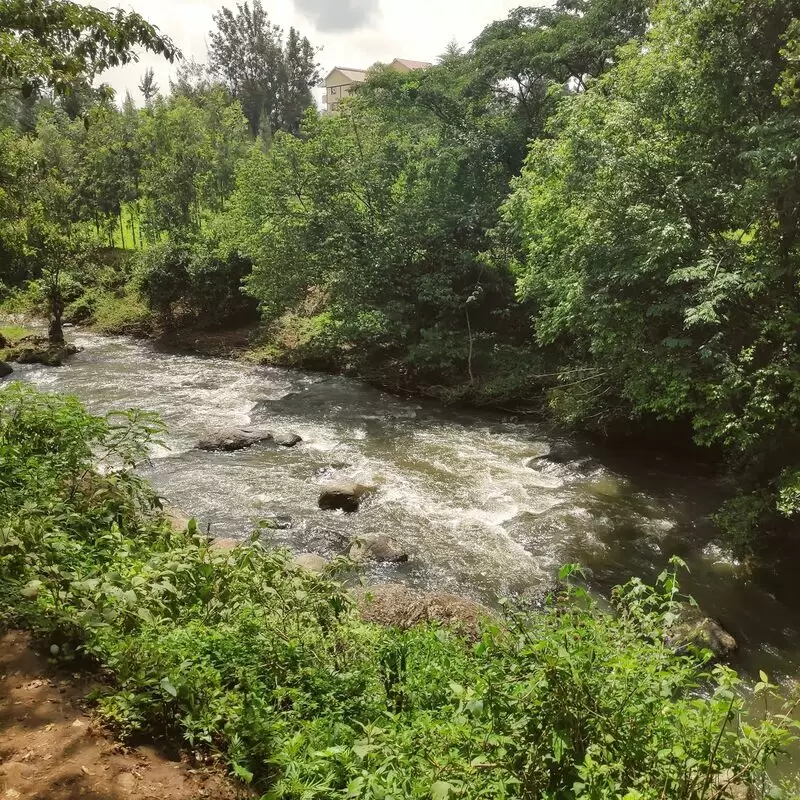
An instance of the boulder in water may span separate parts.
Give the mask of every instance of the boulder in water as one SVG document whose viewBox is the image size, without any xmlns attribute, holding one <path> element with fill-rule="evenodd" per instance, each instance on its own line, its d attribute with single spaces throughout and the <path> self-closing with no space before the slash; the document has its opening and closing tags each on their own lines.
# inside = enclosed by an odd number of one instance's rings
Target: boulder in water
<svg viewBox="0 0 800 800">
<path fill-rule="evenodd" d="M 45 339 L 39 338 L 27 337 L 7 352 L 6 357 L 8 361 L 24 364 L 41 364 L 47 366 L 61 366 L 68 357 L 78 352 L 79 348 L 71 344 L 54 344 Z"/>
<path fill-rule="evenodd" d="M 547 462 L 555 464 L 565 464 L 579 459 L 581 455 L 577 448 L 570 442 L 552 442 L 549 446 L 548 451 L 533 457 L 527 462 L 527 466 L 532 467 L 537 466 L 538 462 Z"/>
<path fill-rule="evenodd" d="M 293 526 L 293 521 L 290 515 L 283 514 L 271 514 L 260 520 L 260 527 L 264 529 L 273 530 L 290 530 Z"/>
<path fill-rule="evenodd" d="M 283 447 L 290 448 L 295 446 L 303 441 L 299 435 L 294 433 L 290 433 L 288 434 L 275 434 L 273 437 L 274 442 L 278 445 Z"/>
<path fill-rule="evenodd" d="M 330 484 L 323 488 L 320 494 L 318 502 L 319 507 L 324 510 L 343 510 L 349 513 L 357 512 L 364 497 L 375 490 L 371 487 L 356 483 L 341 482 Z"/>
<path fill-rule="evenodd" d="M 274 437 L 270 431 L 250 429 L 228 429 L 211 434 L 197 444 L 199 450 L 231 452 L 247 448 L 264 441 L 271 441 Z"/>
<path fill-rule="evenodd" d="M 318 574 L 322 574 L 329 565 L 328 560 L 314 553 L 303 553 L 296 556 L 292 559 L 292 564 L 299 569 Z"/>
<path fill-rule="evenodd" d="M 169 524 L 172 529 L 178 532 L 184 532 L 188 530 L 191 519 L 191 517 L 186 515 L 182 510 L 169 506 L 165 506 L 162 510 L 163 517 Z"/>
<path fill-rule="evenodd" d="M 715 775 L 709 787 L 705 796 L 705 800 L 756 800 L 756 793 L 753 787 L 745 783 L 741 782 L 741 778 L 731 769 L 726 769 Z"/>
<path fill-rule="evenodd" d="M 419 594 L 402 585 L 389 584 L 354 591 L 361 617 L 364 621 L 405 630 L 415 626 L 435 622 L 454 629 L 473 641 L 480 637 L 480 621 L 494 617 L 491 611 L 482 605 L 470 599 L 442 592 Z"/>
<path fill-rule="evenodd" d="M 684 604 L 681 608 L 679 617 L 668 631 L 665 640 L 666 644 L 680 654 L 685 652 L 691 647 L 710 650 L 717 659 L 726 659 L 739 647 L 733 636 L 725 630 L 719 622 L 711 618 L 704 616 L 698 608 Z"/>
<path fill-rule="evenodd" d="M 394 538 L 384 535 L 371 540 L 357 540 L 350 546 L 349 555 L 352 560 L 360 562 L 370 560 L 386 563 L 403 563 L 408 561 L 409 555 Z"/>
<path fill-rule="evenodd" d="M 312 527 L 298 530 L 298 542 L 308 551 L 333 556 L 343 555 L 347 553 L 349 546 L 349 538 L 345 533 L 335 530 L 319 527 Z"/>
<path fill-rule="evenodd" d="M 232 538 L 218 538 L 213 540 L 210 544 L 211 549 L 222 551 L 230 551 L 239 546 L 241 542 Z"/>
<path fill-rule="evenodd" d="M 13 370 L 11 366 L 5 362 L 0 361 L 0 379 L 4 378 L 13 373 Z"/>
</svg>

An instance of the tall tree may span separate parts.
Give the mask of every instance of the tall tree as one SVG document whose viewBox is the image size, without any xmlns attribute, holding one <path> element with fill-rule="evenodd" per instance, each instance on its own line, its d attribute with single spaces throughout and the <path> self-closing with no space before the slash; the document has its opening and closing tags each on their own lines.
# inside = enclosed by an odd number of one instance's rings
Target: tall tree
<svg viewBox="0 0 800 800">
<path fill-rule="evenodd" d="M 138 87 L 145 101 L 146 105 L 150 104 L 152 100 L 156 97 L 159 91 L 159 87 L 155 80 L 153 68 L 148 68 L 143 75 Z"/>
<path fill-rule="evenodd" d="M 584 93 L 567 99 L 553 129 L 554 138 L 536 142 L 506 209 L 506 220 L 520 234 L 519 293 L 537 303 L 536 330 L 540 342 L 558 353 L 564 382 L 552 393 L 553 404 L 564 416 L 584 422 L 643 417 L 691 422 L 698 442 L 726 450 L 740 475 L 752 479 L 753 494 L 735 501 L 721 518 L 743 546 L 759 522 L 769 519 L 767 529 L 776 529 L 781 515 L 796 522 L 800 517 L 800 327 L 800 226 L 800 172 L 797 159 L 798 117 L 794 96 L 797 3 L 792 0 L 746 0 L 739 5 L 722 0 L 666 0 L 657 7 L 645 44 L 624 47 L 618 65 Z"/>
<path fill-rule="evenodd" d="M 311 88 L 320 82 L 315 48 L 294 29 L 290 30 L 288 40 L 284 41 L 284 33 L 280 27 L 271 23 L 259 0 L 253 0 L 252 6 L 248 1 L 238 5 L 235 12 L 226 7 L 212 17 L 218 29 L 210 32 L 209 52 L 211 69 L 228 87 L 241 104 L 249 125 L 251 134 L 255 137 L 265 125 L 271 132 L 279 129 L 296 130 L 304 110 L 312 104 Z"/>
</svg>

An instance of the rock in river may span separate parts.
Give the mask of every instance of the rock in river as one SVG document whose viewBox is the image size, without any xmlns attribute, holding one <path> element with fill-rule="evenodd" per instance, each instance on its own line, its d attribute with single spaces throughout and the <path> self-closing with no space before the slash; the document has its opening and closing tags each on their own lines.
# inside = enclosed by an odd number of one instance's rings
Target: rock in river
<svg viewBox="0 0 800 800">
<path fill-rule="evenodd" d="M 273 436 L 274 442 L 280 446 L 289 448 L 293 447 L 303 441 L 299 435 L 294 433 L 287 434 L 276 434 Z"/>
<path fill-rule="evenodd" d="M 0 378 L 4 378 L 13 373 L 13 370 L 10 365 L 0 360 Z"/>
<path fill-rule="evenodd" d="M 333 483 L 324 487 L 320 494 L 318 502 L 319 507 L 324 510 L 343 510 L 349 513 L 357 512 L 364 497 L 375 490 L 371 487 L 356 483 Z"/>
<path fill-rule="evenodd" d="M 690 647 L 708 649 L 719 659 L 727 658 L 738 648 L 738 644 L 732 635 L 725 630 L 719 622 L 703 615 L 699 609 L 685 604 L 681 608 L 679 617 L 668 632 L 665 642 L 668 646 L 674 648 L 677 653 L 683 653 Z"/>
<path fill-rule="evenodd" d="M 9 361 L 25 364 L 41 364 L 47 366 L 61 366 L 68 357 L 78 352 L 78 348 L 71 344 L 51 344 L 46 340 L 29 338 L 21 341 L 18 345 L 8 351 L 6 356 Z"/>
<path fill-rule="evenodd" d="M 349 555 L 353 561 L 361 561 L 370 560 L 391 563 L 403 563 L 409 560 L 408 554 L 393 537 L 382 535 L 374 539 L 368 540 L 357 540 L 350 546 Z"/>
<path fill-rule="evenodd" d="M 314 553 L 303 553 L 296 556 L 292 559 L 292 564 L 299 569 L 318 574 L 322 574 L 329 565 L 330 561 Z"/>
<path fill-rule="evenodd" d="M 419 594 L 405 586 L 394 584 L 388 584 L 354 591 L 361 618 L 365 621 L 405 630 L 417 625 L 436 622 L 459 631 L 474 641 L 480 636 L 480 620 L 494 618 L 491 611 L 473 600 L 442 592 Z"/>
<path fill-rule="evenodd" d="M 197 447 L 202 450 L 231 452 L 247 448 L 261 442 L 273 440 L 273 435 L 270 431 L 250 429 L 228 429 L 211 434 L 199 442 Z"/>
</svg>

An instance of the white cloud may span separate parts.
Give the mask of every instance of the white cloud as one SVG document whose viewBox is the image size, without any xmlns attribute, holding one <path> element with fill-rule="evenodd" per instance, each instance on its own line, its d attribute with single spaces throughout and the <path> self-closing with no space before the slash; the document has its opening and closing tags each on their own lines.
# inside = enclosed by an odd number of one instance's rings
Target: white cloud
<svg viewBox="0 0 800 800">
<path fill-rule="evenodd" d="M 295 0 L 296 9 L 307 19 L 311 21 L 316 30 L 320 32 L 337 31 L 351 31 L 359 29 L 376 19 L 380 14 L 380 0 L 343 0 L 333 3 L 328 0 Z"/>
<path fill-rule="evenodd" d="M 378 61 L 388 62 L 397 57 L 434 62 L 452 38 L 466 46 L 489 22 L 506 17 L 510 10 L 519 6 L 523 0 L 339 0 L 270 0 L 264 3 L 272 21 L 287 29 L 294 25 L 321 50 L 319 58 L 323 75 L 335 66 L 367 67 Z M 172 39 L 187 58 L 192 57 L 204 63 L 207 59 L 207 34 L 213 27 L 212 15 L 225 5 L 233 8 L 238 0 L 133 0 L 133 8 Z M 162 91 L 166 91 L 174 67 L 159 57 L 144 53 L 138 63 L 105 72 L 102 79 L 115 88 L 121 99 L 127 89 L 140 102 L 137 85 L 145 69 L 152 66 Z M 121 6 L 120 0 L 80 0 L 105 9 Z"/>
</svg>

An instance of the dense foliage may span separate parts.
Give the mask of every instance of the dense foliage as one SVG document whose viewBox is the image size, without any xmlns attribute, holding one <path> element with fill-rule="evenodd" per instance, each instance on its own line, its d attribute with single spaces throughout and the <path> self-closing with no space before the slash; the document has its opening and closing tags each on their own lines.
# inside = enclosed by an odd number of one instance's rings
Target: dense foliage
<svg viewBox="0 0 800 800">
<path fill-rule="evenodd" d="M 717 519 L 740 551 L 771 547 L 767 533 L 793 533 L 800 513 L 798 303 L 798 8 L 794 0 L 658 0 L 560 0 L 551 8 L 521 8 L 486 27 L 466 51 L 451 43 L 434 67 L 403 73 L 378 65 L 336 115 L 318 115 L 309 92 L 318 79 L 314 47 L 294 29 L 283 35 L 257 1 L 218 12 L 209 41 L 209 65 L 185 63 L 163 96 L 150 73 L 142 76 L 143 109 L 127 98 L 120 109 L 92 93 L 88 78 L 112 62 L 68 36 L 60 42 L 74 54 L 70 92 L 60 93 L 43 66 L 33 96 L 3 86 L 0 107 L 0 292 L 27 291 L 51 312 L 118 330 L 169 329 L 183 325 L 233 325 L 250 322 L 257 304 L 263 323 L 260 358 L 354 372 L 393 388 L 534 411 L 597 432 L 677 431 L 722 459 L 741 491 Z M 135 42 L 172 56 L 169 43 L 134 17 L 96 18 L 130 56 Z M 16 53 L 29 39 L 0 17 Z M 51 24 L 71 18 L 70 5 L 53 0 Z"/>
<path fill-rule="evenodd" d="M 663 644 L 662 629 L 675 612 L 678 588 L 673 570 L 666 570 L 655 590 L 636 581 L 615 591 L 616 615 L 603 612 L 578 588 L 567 588 L 535 617 L 509 611 L 503 623 L 487 623 L 475 644 L 445 630 L 427 626 L 406 631 L 377 628 L 359 621 L 347 592 L 335 581 L 294 568 L 285 553 L 267 550 L 256 535 L 234 550 L 215 549 L 191 522 L 186 530 L 173 530 L 161 516 L 156 495 L 130 470 L 163 431 L 157 420 L 139 411 L 92 417 L 73 399 L 41 394 L 14 384 L 0 391 L 0 623 L 30 626 L 58 660 L 102 667 L 109 680 L 98 698 L 99 713 L 124 736 L 142 732 L 181 742 L 198 758 L 218 754 L 233 773 L 273 798 L 675 798 L 726 797 L 728 791 L 748 784 L 757 797 L 790 797 L 771 784 L 764 771 L 790 742 L 795 724 L 775 704 L 765 675 L 755 690 L 766 702 L 758 720 L 747 718 L 737 677 L 728 667 L 710 667 L 703 652 L 677 657 Z"/>
<path fill-rule="evenodd" d="M 723 513 L 729 530 L 746 540 L 751 522 L 762 510 L 792 518 L 800 508 L 800 363 L 798 269 L 799 176 L 796 154 L 800 125 L 796 102 L 785 87 L 797 72 L 784 50 L 797 7 L 771 2 L 697 4 L 670 0 L 657 6 L 644 48 L 631 44 L 621 51 L 619 64 L 584 94 L 564 102 L 552 126 L 552 137 L 535 143 L 503 213 L 519 244 L 519 295 L 536 300 L 536 336 L 543 345 L 554 345 L 565 383 L 552 397 L 561 415 L 580 421 L 616 416 L 690 420 L 700 444 L 722 446 L 739 469 L 742 481 L 760 487 L 748 501 L 737 500 Z"/>
</svg>

